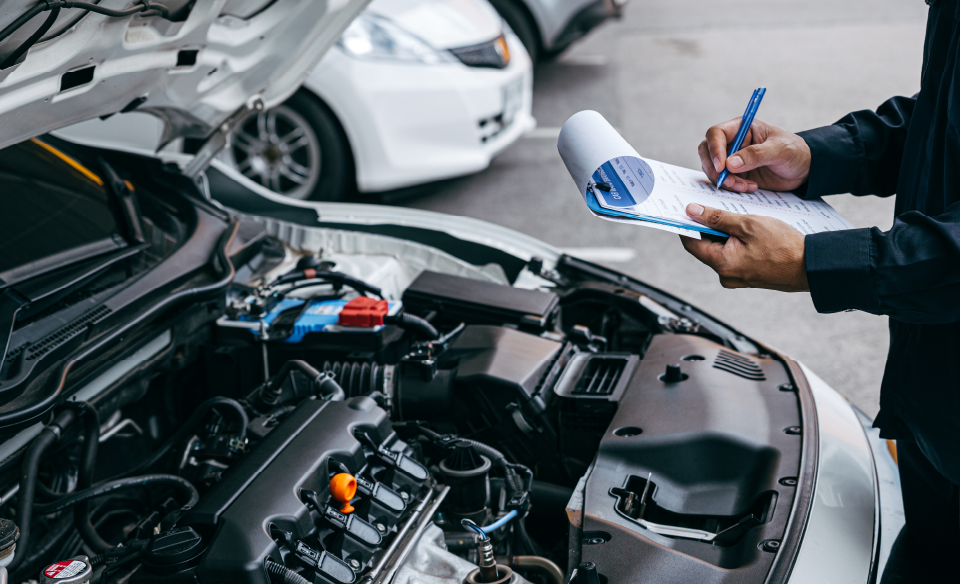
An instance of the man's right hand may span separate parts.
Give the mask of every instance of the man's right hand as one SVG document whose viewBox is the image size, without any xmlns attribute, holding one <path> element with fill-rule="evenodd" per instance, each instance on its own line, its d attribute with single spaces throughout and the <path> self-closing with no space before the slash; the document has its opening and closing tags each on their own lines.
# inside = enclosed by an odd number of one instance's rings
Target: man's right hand
<svg viewBox="0 0 960 584">
<path fill-rule="evenodd" d="M 777 191 L 789 191 L 797 188 L 807 180 L 811 162 L 811 152 L 805 141 L 797 135 L 759 120 L 754 121 L 743 142 L 742 148 L 728 158 L 726 153 L 730 143 L 734 141 L 742 119 L 737 118 L 708 128 L 705 140 L 699 145 L 699 153 L 703 169 L 714 185 L 725 166 L 730 172 L 722 186 L 735 192 L 752 192 L 760 188 Z"/>
</svg>

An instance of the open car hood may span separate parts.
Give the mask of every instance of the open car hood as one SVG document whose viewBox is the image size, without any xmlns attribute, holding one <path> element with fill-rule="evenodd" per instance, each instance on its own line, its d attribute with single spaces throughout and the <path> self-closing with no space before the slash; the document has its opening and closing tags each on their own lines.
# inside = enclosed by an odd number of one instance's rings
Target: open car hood
<svg viewBox="0 0 960 584">
<path fill-rule="evenodd" d="M 89 119 L 134 110 L 151 113 L 165 121 L 163 144 L 179 137 L 207 139 L 210 150 L 218 150 L 232 124 L 250 110 L 273 107 L 291 95 L 368 0 L 158 0 L 164 10 L 117 16 L 87 11 L 70 2 L 49 2 L 61 7 L 52 25 L 26 53 L 16 58 L 16 50 L 39 34 L 54 11 L 41 11 L 0 43 L 0 117 L 0 147 Z M 48 2 L 33 0 L 0 0 L 0 30 L 6 29 L 33 8 Z M 94 0 L 99 10 L 123 12 L 143 8 L 141 0 Z"/>
</svg>

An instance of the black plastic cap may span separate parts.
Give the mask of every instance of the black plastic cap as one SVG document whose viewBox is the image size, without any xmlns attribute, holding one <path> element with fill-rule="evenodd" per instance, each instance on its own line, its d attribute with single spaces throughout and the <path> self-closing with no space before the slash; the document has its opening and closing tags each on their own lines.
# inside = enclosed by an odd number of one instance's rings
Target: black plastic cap
<svg viewBox="0 0 960 584">
<path fill-rule="evenodd" d="M 600 584 L 599 574 L 597 570 L 596 565 L 592 562 L 583 562 L 578 567 L 576 578 L 576 584 Z"/>
<path fill-rule="evenodd" d="M 150 564 L 161 566 L 169 566 L 186 562 L 197 557 L 203 550 L 203 540 L 199 534 L 189 527 L 181 527 L 158 533 L 152 537 L 144 553 L 144 559 Z"/>
</svg>

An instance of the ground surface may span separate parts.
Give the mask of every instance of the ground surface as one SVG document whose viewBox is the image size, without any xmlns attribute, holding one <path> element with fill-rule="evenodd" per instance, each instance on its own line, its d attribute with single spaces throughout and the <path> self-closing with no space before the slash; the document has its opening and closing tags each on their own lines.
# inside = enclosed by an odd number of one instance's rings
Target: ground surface
<svg viewBox="0 0 960 584">
<path fill-rule="evenodd" d="M 764 85 L 769 89 L 758 117 L 794 131 L 829 124 L 851 111 L 875 107 L 892 95 L 911 95 L 918 90 L 926 9 L 923 0 L 631 0 L 622 20 L 604 25 L 553 62 L 544 64 L 536 72 L 534 112 L 540 127 L 496 159 L 489 169 L 477 175 L 432 185 L 392 203 L 479 218 L 526 232 L 562 248 L 616 248 L 612 250 L 581 249 L 578 253 L 595 262 L 605 255 L 619 261 L 601 262 L 678 295 L 746 333 L 801 360 L 871 416 L 878 410 L 878 394 L 888 339 L 886 318 L 860 313 L 820 315 L 814 309 L 809 295 L 721 289 L 714 273 L 685 253 L 676 235 L 590 218 L 556 151 L 556 137 L 562 123 L 575 112 L 588 108 L 601 112 L 643 156 L 699 169 L 696 148 L 709 125 L 740 115 L 753 88 Z M 829 201 L 856 226 L 890 228 L 894 200 L 832 196 Z"/>
</svg>

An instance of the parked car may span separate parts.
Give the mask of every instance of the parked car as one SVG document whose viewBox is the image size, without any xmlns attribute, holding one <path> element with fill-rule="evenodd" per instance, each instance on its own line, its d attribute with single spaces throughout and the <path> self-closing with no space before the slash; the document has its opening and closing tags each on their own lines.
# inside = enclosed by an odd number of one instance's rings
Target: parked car
<svg viewBox="0 0 960 584">
<path fill-rule="evenodd" d="M 550 57 L 558 54 L 575 41 L 584 36 L 601 23 L 610 18 L 619 18 L 627 0 L 489 0 L 521 40 L 534 63 L 542 57 Z"/>
<path fill-rule="evenodd" d="M 306 78 L 302 88 L 283 104 L 252 114 L 233 132 L 231 145 L 221 157 L 250 178 L 279 193 L 295 199 L 340 200 L 356 190 L 364 193 L 384 191 L 476 172 L 487 167 L 492 159 L 537 124 L 532 116 L 532 64 L 517 36 L 502 28 L 501 19 L 486 0 L 375 0 L 346 30 L 341 38 Z M 105 120 L 93 120 L 57 132 L 60 137 L 108 147 L 156 149 L 162 136 L 161 122 L 152 116 L 119 115 Z M 192 151 L 199 145 L 195 139 L 172 144 L 173 149 Z"/>
<path fill-rule="evenodd" d="M 846 401 L 803 365 L 660 289 L 574 257 L 521 233 L 469 218 L 371 205 L 300 201 L 275 194 L 216 157 L 234 126 L 285 101 L 362 6 L 362 2 L 267 1 L 90 5 L 68 12 L 56 4 L 1 3 L 0 30 L 21 32 L 12 48 L 0 42 L 7 68 L 0 78 L 0 170 L 3 238 L 0 265 L 0 336 L 0 580 L 56 583 L 417 584 L 582 584 L 679 581 L 759 583 L 872 582 L 885 563 L 883 547 L 900 527 L 899 493 L 890 452 Z M 111 115 L 134 108 L 164 117 L 164 140 L 210 135 L 194 154 L 154 155 L 92 147 L 41 134 L 92 117 Z"/>
</svg>

